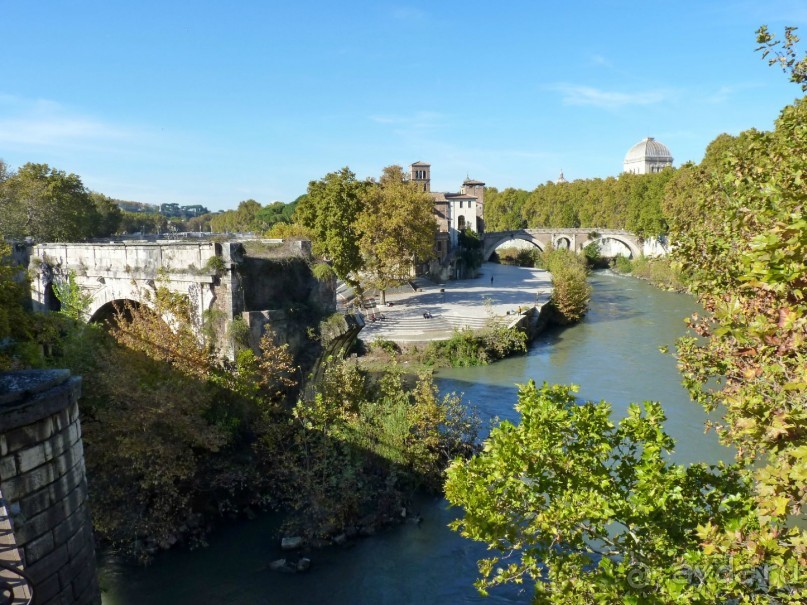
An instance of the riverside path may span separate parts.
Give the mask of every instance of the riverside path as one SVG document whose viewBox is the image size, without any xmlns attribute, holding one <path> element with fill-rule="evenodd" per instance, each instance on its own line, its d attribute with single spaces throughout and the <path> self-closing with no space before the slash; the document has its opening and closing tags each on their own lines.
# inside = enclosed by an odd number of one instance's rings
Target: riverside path
<svg viewBox="0 0 807 605">
<path fill-rule="evenodd" d="M 454 280 L 439 284 L 420 278 L 414 282 L 416 289 L 408 286 L 387 292 L 386 299 L 393 306 L 364 308 L 366 325 L 359 336 L 367 342 L 384 339 L 400 342 L 423 342 L 449 339 L 455 330 L 465 328 L 478 329 L 486 327 L 494 318 L 498 318 L 508 325 L 518 317 L 518 311 L 541 306 L 547 302 L 551 293 L 551 276 L 545 270 L 488 263 L 484 263 L 480 269 L 480 276 L 470 279 Z"/>
</svg>

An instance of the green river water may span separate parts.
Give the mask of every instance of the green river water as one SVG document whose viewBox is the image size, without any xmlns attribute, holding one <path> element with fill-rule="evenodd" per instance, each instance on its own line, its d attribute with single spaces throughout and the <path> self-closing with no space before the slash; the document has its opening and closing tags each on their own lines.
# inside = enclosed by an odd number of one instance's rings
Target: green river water
<svg viewBox="0 0 807 605">
<path fill-rule="evenodd" d="M 307 574 L 285 575 L 266 570 L 269 562 L 282 556 L 277 535 L 279 516 L 270 514 L 253 521 L 222 526 L 210 537 L 208 549 L 162 553 L 149 568 L 130 567 L 111 557 L 101 559 L 103 605 L 151 605 L 232 604 L 279 605 L 292 604 L 375 605 L 489 603 L 529 603 L 529 595 L 510 588 L 483 598 L 473 589 L 477 560 L 486 554 L 483 548 L 456 535 L 446 525 L 459 514 L 440 498 L 424 498 L 416 504 L 423 521 L 420 525 L 405 524 L 345 548 L 328 548 L 310 553 L 313 565 Z M 667 429 L 679 444 L 673 458 L 680 462 L 729 460 L 732 454 L 717 443 L 713 434 L 704 435 L 705 414 L 687 399 L 672 357 L 659 352 L 659 346 L 671 346 L 685 331 L 683 319 L 698 308 L 693 300 L 685 295 L 662 292 L 641 281 L 604 272 L 591 276 L 594 293 L 590 312 L 581 324 L 566 329 L 551 329 L 536 340 L 527 355 L 484 367 L 441 371 L 438 381 L 442 391 L 459 391 L 486 416 L 515 419 L 516 384 L 530 380 L 579 384 L 581 399 L 609 400 L 620 415 L 631 401 L 660 400 L 668 416 Z"/>
</svg>

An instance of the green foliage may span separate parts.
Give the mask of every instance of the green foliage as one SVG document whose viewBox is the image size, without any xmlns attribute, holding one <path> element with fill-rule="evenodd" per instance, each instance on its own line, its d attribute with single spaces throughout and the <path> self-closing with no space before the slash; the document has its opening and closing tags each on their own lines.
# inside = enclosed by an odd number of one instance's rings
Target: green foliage
<svg viewBox="0 0 807 605">
<path fill-rule="evenodd" d="M 459 255 L 466 270 L 470 276 L 475 275 L 477 269 L 481 266 L 484 261 L 482 254 L 482 242 L 478 233 L 471 229 L 465 229 L 460 232 L 458 237 Z"/>
<path fill-rule="evenodd" d="M 357 222 L 363 207 L 362 194 L 367 185 L 356 180 L 355 174 L 346 167 L 338 172 L 330 173 L 318 181 L 309 182 L 307 197 L 300 200 L 294 215 L 295 222 L 308 229 L 313 236 L 312 240 L 314 253 L 329 260 L 339 278 L 353 285 L 357 284 L 356 274 L 365 266 L 359 247 L 359 232 Z"/>
<path fill-rule="evenodd" d="M 502 247 L 496 249 L 496 254 L 500 263 L 502 264 L 526 267 L 537 267 L 541 262 L 541 250 L 535 247 L 528 248 L 514 247 Z"/>
<path fill-rule="evenodd" d="M 265 232 L 269 230 L 278 223 L 287 224 L 291 222 L 291 217 L 296 207 L 296 202 L 287 205 L 282 202 L 276 202 L 263 206 L 258 202 L 252 199 L 241 201 L 236 210 L 231 210 L 212 215 L 209 220 L 210 227 L 213 231 L 222 233 Z"/>
<path fill-rule="evenodd" d="M 264 443 L 279 443 L 271 419 L 294 387 L 294 370 L 287 348 L 274 345 L 269 334 L 261 341 L 262 355 L 257 358 L 252 351 L 240 351 L 234 364 L 216 358 L 211 347 L 200 341 L 191 319 L 187 298 L 159 287 L 146 305 L 130 305 L 120 310 L 109 335 L 96 326 L 74 324 L 62 340 L 62 355 L 53 363 L 83 376 L 82 425 L 94 527 L 100 540 L 142 557 L 157 548 L 168 548 L 178 540 L 202 538 L 207 526 L 204 519 L 249 505 L 266 503 L 270 492 L 261 459 L 242 462 L 253 441 L 262 435 Z M 171 317 L 170 327 L 162 317 Z"/>
<path fill-rule="evenodd" d="M 601 258 L 601 248 L 598 242 L 594 241 L 586 245 L 583 250 L 583 254 L 590 267 L 593 266 L 600 262 Z"/>
<path fill-rule="evenodd" d="M 141 233 L 144 234 L 151 234 L 162 233 L 168 230 L 168 220 L 164 215 L 157 213 L 136 213 L 123 211 L 119 224 L 119 232 L 127 234 Z"/>
<path fill-rule="evenodd" d="M 399 345 L 393 341 L 389 340 L 381 339 L 377 339 L 371 343 L 370 350 L 379 350 L 384 352 L 389 355 L 396 355 L 400 353 L 401 349 Z"/>
<path fill-rule="evenodd" d="M 368 522 L 371 526 L 400 519 L 400 510 L 407 502 L 408 496 L 416 486 L 437 489 L 442 483 L 444 470 L 451 458 L 472 452 L 480 424 L 476 416 L 463 407 L 456 396 L 447 396 L 441 400 L 430 378 L 422 376 L 413 387 L 408 387 L 399 371 L 386 371 L 373 382 L 353 364 L 338 362 L 328 366 L 312 397 L 298 402 L 293 411 L 293 443 L 284 453 L 277 466 L 284 495 L 295 512 L 288 523 L 298 532 L 309 537 L 335 535 L 346 527 Z"/>
<path fill-rule="evenodd" d="M 266 231 L 272 228 L 276 224 L 280 223 L 289 224 L 292 222 L 292 217 L 299 202 L 297 200 L 288 204 L 281 202 L 276 202 L 267 205 L 258 211 L 255 216 L 256 223 L 259 225 L 261 231 Z"/>
<path fill-rule="evenodd" d="M 384 171 L 378 183 L 369 184 L 362 194 L 363 207 L 358 217 L 359 246 L 363 259 L 366 273 L 363 277 L 369 285 L 382 291 L 382 305 L 385 301 L 385 289 L 402 284 L 411 277 L 414 264 L 430 260 L 433 256 L 436 231 L 432 197 L 427 193 L 419 190 L 415 183 L 409 181 L 400 166 L 388 166 Z"/>
<path fill-rule="evenodd" d="M 499 192 L 496 188 L 488 187 L 485 191 L 485 223 L 487 231 L 504 231 L 521 229 L 527 227 L 526 221 L 523 217 L 522 210 L 528 195 L 527 191 L 509 188 Z"/>
<path fill-rule="evenodd" d="M 770 565 L 782 570 L 807 565 L 807 531 L 792 521 L 807 505 L 807 374 L 805 328 L 807 324 L 807 222 L 804 217 L 805 201 L 804 169 L 807 164 L 807 98 L 783 109 L 773 132 L 746 131 L 716 147 L 700 166 L 691 168 L 691 179 L 700 184 L 689 200 L 689 211 L 675 216 L 671 224 L 675 238 L 675 257 L 707 312 L 705 317 L 693 316 L 689 324 L 698 337 L 682 339 L 677 350 L 685 384 L 693 398 L 709 410 L 719 410 L 723 416 L 717 427 L 722 440 L 736 448 L 738 460 L 754 470 L 755 519 L 741 526 L 710 525 L 703 530 L 704 556 L 735 557 L 748 568 Z M 792 585 L 794 590 L 806 590 L 804 576 Z"/>
<path fill-rule="evenodd" d="M 653 258 L 641 257 L 631 260 L 619 255 L 614 261 L 615 270 L 622 273 L 629 273 L 635 277 L 649 281 L 655 286 L 667 290 L 684 291 L 686 287 L 685 281 L 677 264 L 667 257 L 661 258 Z"/>
<path fill-rule="evenodd" d="M 622 274 L 628 274 L 632 273 L 634 264 L 632 260 L 628 257 L 619 255 L 613 259 L 612 266 L 615 271 Z"/>
<path fill-rule="evenodd" d="M 567 604 L 614 603 L 726 602 L 702 592 L 702 585 L 688 582 L 685 573 L 689 553 L 698 553 L 705 527 L 712 523 L 730 526 L 747 519 L 748 479 L 734 467 L 683 466 L 670 463 L 667 456 L 674 442 L 663 430 L 664 416 L 658 403 L 631 404 L 626 418 L 613 424 L 610 403 L 575 402 L 573 387 L 530 384 L 520 387 L 517 407 L 521 423 L 502 422 L 484 443 L 482 452 L 468 461 L 455 461 L 448 470 L 445 492 L 451 504 L 464 507 L 465 515 L 451 525 L 465 537 L 485 543 L 493 555 L 479 562 L 480 578 L 476 585 L 483 594 L 501 584 L 529 582 L 534 587 L 533 602 Z"/>
<path fill-rule="evenodd" d="M 27 301 L 31 299 L 26 272 L 12 262 L 11 247 L 0 239 L 0 371 L 4 371 L 28 366 L 36 362 L 37 355 L 36 347 L 32 346 L 35 342 L 34 329 L 35 324 L 26 308 Z"/>
<path fill-rule="evenodd" d="M 326 281 L 330 279 L 334 279 L 336 276 L 335 272 L 331 266 L 327 263 L 318 262 L 312 265 L 311 270 L 314 277 L 319 281 Z"/>
<path fill-rule="evenodd" d="M 591 288 L 587 281 L 588 271 L 585 258 L 568 250 L 548 249 L 542 255 L 542 263 L 545 269 L 551 274 L 553 291 L 550 299 L 550 303 L 556 313 L 555 321 L 562 323 L 573 323 L 579 321 L 587 312 L 591 294 Z"/>
<path fill-rule="evenodd" d="M 76 281 L 76 276 L 75 271 L 70 270 L 68 274 L 60 279 L 53 280 L 53 291 L 60 303 L 60 313 L 75 321 L 87 321 L 86 312 L 93 300 L 92 295 L 83 291 Z"/>
<path fill-rule="evenodd" d="M 228 335 L 231 341 L 235 344 L 236 348 L 244 348 L 248 347 L 249 339 L 249 326 L 243 317 L 236 317 L 230 322 Z"/>
<path fill-rule="evenodd" d="M 51 168 L 46 164 L 27 163 L 0 183 L 0 232 L 7 237 L 21 239 L 30 236 L 39 241 L 80 241 L 97 234 L 105 233 L 109 228 L 106 220 L 115 221 L 109 217 L 113 211 L 104 205 L 105 217 L 99 212 L 98 207 L 78 176 Z"/>
<path fill-rule="evenodd" d="M 499 192 L 493 188 L 486 189 L 485 210 L 486 227 L 488 231 L 502 231 L 519 229 L 527 227 L 577 227 L 584 226 L 628 230 L 645 237 L 661 235 L 667 232 L 666 218 L 662 210 L 666 184 L 674 175 L 676 171 L 670 168 L 658 173 L 644 175 L 622 174 L 617 178 L 577 180 L 570 183 L 555 184 L 551 182 L 538 186 L 532 191 L 509 189 Z"/>
<path fill-rule="evenodd" d="M 762 25 L 757 31 L 757 43 L 761 45 L 755 50 L 761 51 L 763 59 L 767 59 L 770 66 L 779 66 L 786 73 L 790 73 L 790 80 L 801 85 L 802 91 L 807 92 L 807 54 L 799 60 L 796 46 L 800 40 L 796 33 L 797 27 L 785 27 L 784 40 L 775 39 L 768 30 L 767 26 Z M 773 56 L 769 58 L 772 52 Z"/>
<path fill-rule="evenodd" d="M 97 192 L 90 192 L 89 196 L 95 207 L 98 216 L 97 220 L 97 224 L 92 235 L 95 237 L 106 237 L 118 232 L 122 219 L 123 214 L 121 210 L 112 198 Z"/>
<path fill-rule="evenodd" d="M 527 349 L 526 334 L 516 329 L 499 325 L 495 325 L 480 331 L 466 329 L 455 331 L 450 339 L 443 341 L 433 341 L 429 343 L 423 352 L 422 359 L 424 363 L 438 367 L 467 367 L 483 365 L 517 354 L 525 353 Z"/>
</svg>

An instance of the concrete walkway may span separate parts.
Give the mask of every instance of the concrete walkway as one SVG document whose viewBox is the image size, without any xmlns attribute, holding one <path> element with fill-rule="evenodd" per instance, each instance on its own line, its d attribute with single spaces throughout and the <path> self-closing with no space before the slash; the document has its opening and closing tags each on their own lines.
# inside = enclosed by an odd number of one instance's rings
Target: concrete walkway
<svg viewBox="0 0 807 605">
<path fill-rule="evenodd" d="M 545 270 L 486 263 L 480 269 L 481 275 L 473 279 L 448 281 L 444 284 L 437 284 L 419 277 L 416 283 L 419 291 L 413 291 L 409 286 L 387 294 L 386 299 L 392 306 L 381 307 L 380 298 L 376 298 L 376 307 L 364 309 L 366 325 L 358 336 L 368 342 L 384 338 L 398 342 L 421 342 L 449 339 L 455 330 L 467 327 L 478 329 L 488 326 L 494 318 L 500 318 L 507 324 L 514 320 L 520 306 L 524 309 L 545 304 L 551 293 L 551 277 Z M 431 318 L 424 318 L 423 313 L 429 313 Z"/>
</svg>

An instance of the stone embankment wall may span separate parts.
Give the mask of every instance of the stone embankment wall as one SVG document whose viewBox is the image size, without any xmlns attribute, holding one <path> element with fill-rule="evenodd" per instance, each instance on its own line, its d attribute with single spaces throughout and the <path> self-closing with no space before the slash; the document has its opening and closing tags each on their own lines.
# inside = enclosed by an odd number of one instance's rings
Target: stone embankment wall
<svg viewBox="0 0 807 605">
<path fill-rule="evenodd" d="M 550 321 L 550 305 L 547 303 L 535 306 L 518 315 L 516 319 L 509 322 L 508 327 L 517 329 L 523 332 L 527 335 L 527 341 L 532 342 L 546 327 Z"/>
<path fill-rule="evenodd" d="M 97 580 L 93 537 L 87 502 L 87 490 L 78 406 L 81 380 L 64 370 L 19 372 L 0 375 L 0 493 L 5 502 L 12 533 L 0 533 L 0 552 L 12 563 L 15 543 L 25 571 L 32 580 L 37 605 L 96 605 L 100 603 L 100 594 Z"/>
</svg>

